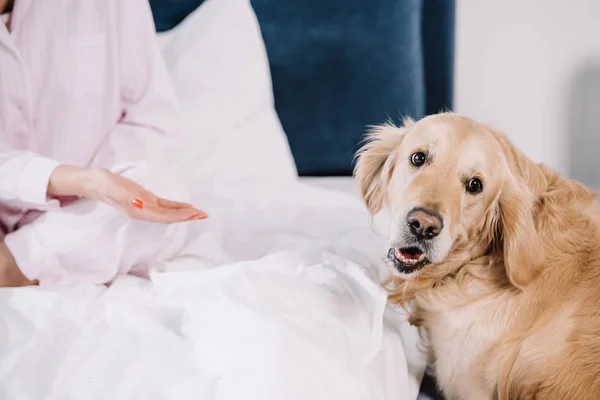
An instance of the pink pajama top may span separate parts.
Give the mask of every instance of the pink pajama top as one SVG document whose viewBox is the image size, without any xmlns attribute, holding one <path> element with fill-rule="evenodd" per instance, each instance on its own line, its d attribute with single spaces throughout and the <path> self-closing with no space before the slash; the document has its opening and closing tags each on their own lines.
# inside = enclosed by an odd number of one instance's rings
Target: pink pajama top
<svg viewBox="0 0 600 400">
<path fill-rule="evenodd" d="M 0 220 L 4 234 L 10 233 L 27 222 L 31 210 L 47 210 L 59 207 L 58 202 L 47 198 L 46 192 L 50 174 L 58 164 L 112 168 L 120 164 L 136 165 L 152 159 L 165 149 L 165 143 L 172 138 L 175 106 L 172 88 L 157 46 L 153 20 L 147 0 L 16 0 L 9 27 L 0 23 Z"/>
</svg>

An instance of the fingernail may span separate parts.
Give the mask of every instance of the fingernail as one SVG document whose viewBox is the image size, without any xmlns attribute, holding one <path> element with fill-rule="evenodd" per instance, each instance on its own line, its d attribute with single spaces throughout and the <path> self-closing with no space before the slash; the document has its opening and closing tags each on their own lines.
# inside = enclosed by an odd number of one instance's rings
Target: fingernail
<svg viewBox="0 0 600 400">
<path fill-rule="evenodd" d="M 208 215 L 199 213 L 195 213 L 197 214 L 194 214 L 187 219 L 189 222 L 189 220 L 193 220 L 197 219 L 200 220 L 205 219 L 209 216 Z"/>
<path fill-rule="evenodd" d="M 138 198 L 134 198 L 132 201 L 132 204 L 136 207 L 140 209 L 143 209 L 143 202 L 142 200 Z"/>
</svg>

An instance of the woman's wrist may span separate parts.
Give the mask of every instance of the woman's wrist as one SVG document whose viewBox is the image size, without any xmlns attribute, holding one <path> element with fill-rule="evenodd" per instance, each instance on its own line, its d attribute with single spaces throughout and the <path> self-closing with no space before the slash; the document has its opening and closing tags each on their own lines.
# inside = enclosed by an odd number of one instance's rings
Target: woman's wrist
<svg viewBox="0 0 600 400">
<path fill-rule="evenodd" d="M 94 183 L 95 177 L 99 175 L 99 171 L 93 168 L 80 167 L 64 165 L 60 165 L 55 168 L 50 177 L 47 190 L 48 196 L 74 196 L 95 199 L 97 196 Z"/>
</svg>

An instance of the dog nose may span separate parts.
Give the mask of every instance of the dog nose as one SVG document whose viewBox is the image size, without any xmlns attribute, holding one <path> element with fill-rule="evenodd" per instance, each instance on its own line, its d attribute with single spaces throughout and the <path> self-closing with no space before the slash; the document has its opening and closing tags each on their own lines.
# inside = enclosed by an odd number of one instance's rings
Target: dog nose
<svg viewBox="0 0 600 400">
<path fill-rule="evenodd" d="M 431 239 L 437 236 L 441 232 L 443 225 L 442 219 L 438 214 L 433 211 L 421 208 L 412 210 L 408 215 L 407 218 L 411 233 L 419 239 Z"/>
</svg>

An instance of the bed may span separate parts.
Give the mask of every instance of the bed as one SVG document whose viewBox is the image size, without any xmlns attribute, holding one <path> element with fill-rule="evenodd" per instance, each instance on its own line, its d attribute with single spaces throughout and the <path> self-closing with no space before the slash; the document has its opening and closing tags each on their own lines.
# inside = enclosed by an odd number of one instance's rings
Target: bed
<svg viewBox="0 0 600 400">
<path fill-rule="evenodd" d="M 392 400 L 417 399 L 426 364 L 416 330 L 408 325 L 404 311 L 386 306 L 386 291 L 379 286 L 386 273 L 382 258 L 388 221 L 384 214 L 371 221 L 359 199 L 351 177 L 297 177 L 309 164 L 300 164 L 275 108 L 269 61 L 256 14 L 248 0 L 207 0 L 171 29 L 159 34 L 158 42 L 170 72 L 181 104 L 181 129 L 185 146 L 170 162 L 193 191 L 194 201 L 209 213 L 211 218 L 194 226 L 194 232 L 179 258 L 154 267 L 149 280 L 131 276 L 121 277 L 108 286 L 2 289 L 0 295 L 0 399 L 106 399 L 301 400 Z"/>
</svg>

